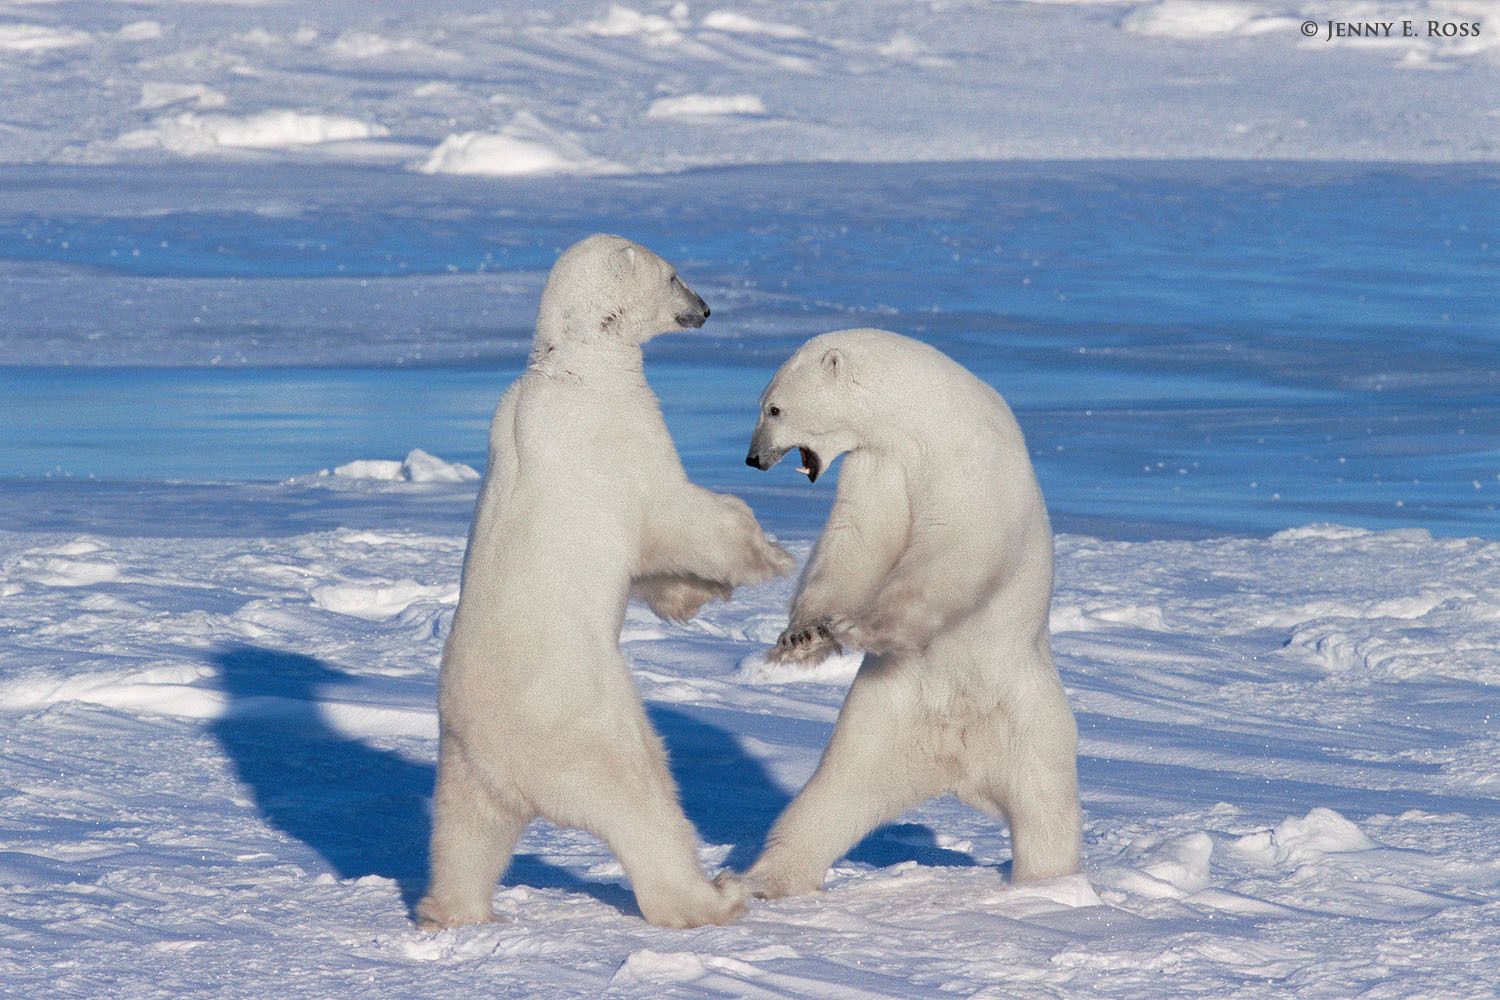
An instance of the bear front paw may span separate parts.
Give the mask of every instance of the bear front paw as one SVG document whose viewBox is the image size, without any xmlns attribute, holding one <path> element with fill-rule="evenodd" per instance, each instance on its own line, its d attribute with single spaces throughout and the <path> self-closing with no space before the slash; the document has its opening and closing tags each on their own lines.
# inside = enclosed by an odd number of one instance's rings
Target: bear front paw
<svg viewBox="0 0 1500 1000">
<path fill-rule="evenodd" d="M 766 657 L 769 662 L 812 666 L 831 656 L 842 652 L 842 646 L 834 637 L 825 621 L 820 621 L 807 624 L 790 626 L 779 637 L 776 644 Z"/>
<path fill-rule="evenodd" d="M 731 589 L 725 585 L 694 578 L 655 577 L 633 583 L 633 594 L 644 599 L 654 613 L 666 620 L 681 623 L 689 621 L 696 616 L 703 605 L 711 600 L 727 600 L 731 594 Z"/>
<path fill-rule="evenodd" d="M 733 539 L 732 546 L 738 557 L 736 567 L 730 571 L 732 583 L 736 586 L 757 584 L 774 578 L 789 575 L 795 568 L 795 560 L 785 549 L 766 536 L 752 510 L 739 498 L 727 495 L 717 495 L 727 516 L 724 526 L 726 537 Z"/>
<path fill-rule="evenodd" d="M 785 549 L 781 545 L 766 538 L 761 539 L 761 559 L 767 569 L 769 577 L 784 577 L 792 573 L 796 565 L 794 557 Z"/>
</svg>

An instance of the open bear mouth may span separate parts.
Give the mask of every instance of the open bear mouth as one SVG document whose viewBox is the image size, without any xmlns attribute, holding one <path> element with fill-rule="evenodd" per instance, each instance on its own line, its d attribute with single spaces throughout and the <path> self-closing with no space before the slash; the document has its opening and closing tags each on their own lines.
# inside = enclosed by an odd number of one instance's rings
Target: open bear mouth
<svg viewBox="0 0 1500 1000">
<path fill-rule="evenodd" d="M 815 482 L 821 471 L 822 465 L 818 455 L 807 447 L 799 446 L 801 465 L 796 471 L 806 475 L 811 483 Z"/>
</svg>

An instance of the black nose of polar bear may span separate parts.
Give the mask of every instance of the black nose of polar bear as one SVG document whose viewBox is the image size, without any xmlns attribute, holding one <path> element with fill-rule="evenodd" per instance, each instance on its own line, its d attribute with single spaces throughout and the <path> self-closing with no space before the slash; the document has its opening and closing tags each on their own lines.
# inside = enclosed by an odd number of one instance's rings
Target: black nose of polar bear
<svg viewBox="0 0 1500 1000">
<path fill-rule="evenodd" d="M 710 309 L 701 297 L 693 293 L 694 307 L 676 315 L 675 319 L 680 327 L 689 328 L 701 328 L 710 314 Z"/>
<path fill-rule="evenodd" d="M 746 461 L 746 465 L 764 471 L 767 467 L 762 462 L 758 454 L 753 449 L 747 454 Z"/>
</svg>

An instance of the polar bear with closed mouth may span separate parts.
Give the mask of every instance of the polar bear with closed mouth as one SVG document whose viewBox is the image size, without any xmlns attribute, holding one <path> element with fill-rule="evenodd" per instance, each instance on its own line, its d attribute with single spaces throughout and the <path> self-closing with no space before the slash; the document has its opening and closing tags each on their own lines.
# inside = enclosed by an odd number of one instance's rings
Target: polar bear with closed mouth
<svg viewBox="0 0 1500 1000">
<path fill-rule="evenodd" d="M 796 448 L 809 480 L 844 455 L 832 512 L 798 584 L 788 625 L 769 658 L 810 665 L 848 645 L 866 651 L 817 772 L 776 822 L 761 856 L 743 877 L 754 895 L 771 898 L 819 890 L 829 866 L 870 830 L 926 799 L 946 793 L 1009 822 L 1015 881 L 1065 875 L 1078 871 L 1081 849 L 1076 773 L 1076 726 L 1051 655 L 1048 621 L 1052 584 L 1052 538 L 1046 510 L 1019 427 L 1000 395 L 937 349 L 890 332 L 861 328 L 811 338 L 776 372 L 764 394 L 746 463 L 765 470 Z"/>
<path fill-rule="evenodd" d="M 743 887 L 708 882 L 696 856 L 696 832 L 683 813 L 660 738 L 649 723 L 618 641 L 629 596 L 637 596 L 664 617 L 681 620 L 734 588 L 791 572 L 791 556 L 765 536 L 749 508 L 737 498 L 707 491 L 689 483 L 643 371 L 642 344 L 658 333 L 703 325 L 710 310 L 661 257 L 621 237 L 594 235 L 567 249 L 552 269 L 542 295 L 530 365 L 502 397 L 491 425 L 489 466 L 477 504 L 464 563 L 461 596 L 442 658 L 439 681 L 440 754 L 433 810 L 429 887 L 416 912 L 425 930 L 490 920 L 493 890 L 526 826 L 537 816 L 599 835 L 621 861 L 646 920 L 674 928 L 729 921 L 744 908 Z"/>
</svg>

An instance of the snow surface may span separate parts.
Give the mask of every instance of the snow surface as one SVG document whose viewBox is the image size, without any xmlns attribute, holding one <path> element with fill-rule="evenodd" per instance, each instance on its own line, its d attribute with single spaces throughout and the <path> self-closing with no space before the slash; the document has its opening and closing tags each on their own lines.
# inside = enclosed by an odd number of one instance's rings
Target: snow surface
<svg viewBox="0 0 1500 1000">
<path fill-rule="evenodd" d="M 945 798 L 875 832 L 835 868 L 822 896 L 755 905 L 740 924 L 679 933 L 640 921 L 617 862 L 591 837 L 538 823 L 495 899 L 501 923 L 425 935 L 412 928 L 408 909 L 421 887 L 436 736 L 434 670 L 455 599 L 464 535 L 408 530 L 394 517 L 382 530 L 338 528 L 272 537 L 230 531 L 189 539 L 0 532 L 0 711 L 8 721 L 1 765 L 0 891 L 6 897 L 0 987 L 7 995 L 426 996 L 468 995 L 1087 996 L 1239 995 L 1480 997 L 1490 995 L 1500 953 L 1500 695 L 1500 543 L 1318 526 L 1261 539 L 1131 543 L 1061 536 L 1054 624 L 1059 665 L 1080 721 L 1086 874 L 1033 886 L 1007 883 L 1008 840 L 999 825 Z M 800 677 L 756 670 L 758 654 L 783 625 L 789 582 L 758 588 L 679 627 L 632 608 L 622 640 L 672 759 L 708 865 L 742 867 L 754 857 L 770 822 L 815 766 L 848 678 L 848 663 Z M 365 489 L 465 490 L 465 486 L 369 486 Z"/>
</svg>

